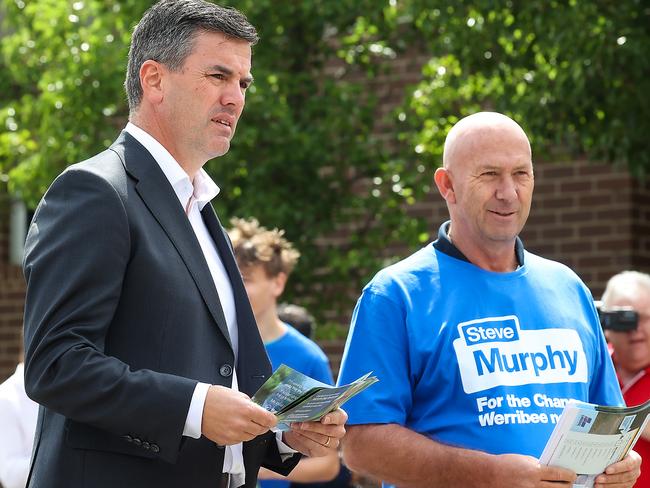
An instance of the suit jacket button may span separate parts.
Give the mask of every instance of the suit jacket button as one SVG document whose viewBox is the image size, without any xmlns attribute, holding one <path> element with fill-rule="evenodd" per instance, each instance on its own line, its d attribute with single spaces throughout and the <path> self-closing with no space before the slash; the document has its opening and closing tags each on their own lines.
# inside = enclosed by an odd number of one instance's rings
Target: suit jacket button
<svg viewBox="0 0 650 488">
<path fill-rule="evenodd" d="M 225 364 L 220 367 L 219 374 L 224 377 L 229 377 L 231 376 L 233 371 L 232 366 L 228 364 Z"/>
<path fill-rule="evenodd" d="M 134 442 L 133 441 L 133 438 L 129 435 L 125 435 L 124 434 L 123 439 L 130 443 Z"/>
<path fill-rule="evenodd" d="M 140 447 L 142 444 L 142 443 L 141 439 L 137 438 L 133 438 L 133 442 L 136 446 Z"/>
<path fill-rule="evenodd" d="M 150 443 L 146 442 L 148 441 L 143 441 L 145 442 L 142 442 L 142 447 L 147 450 L 149 450 L 151 448 Z"/>
<path fill-rule="evenodd" d="M 160 450 L 159 446 L 157 444 L 153 444 L 152 442 L 151 447 L 151 451 L 155 453 L 158 453 Z"/>
</svg>

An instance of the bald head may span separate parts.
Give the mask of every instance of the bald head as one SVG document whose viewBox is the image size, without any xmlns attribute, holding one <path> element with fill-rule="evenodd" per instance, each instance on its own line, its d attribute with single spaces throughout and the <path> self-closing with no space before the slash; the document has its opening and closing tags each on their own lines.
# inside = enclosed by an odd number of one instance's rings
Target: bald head
<svg viewBox="0 0 650 488">
<path fill-rule="evenodd" d="M 524 131 L 516 122 L 501 113 L 481 112 L 462 119 L 450 130 L 445 143 L 442 168 L 437 168 L 434 180 L 449 209 L 451 224 L 449 237 L 467 258 L 478 266 L 495 271 L 509 270 L 516 266 L 514 251 L 515 240 L 525 223 L 530 210 L 534 181 L 530 144 Z"/>
<path fill-rule="evenodd" d="M 488 145 L 505 147 L 509 143 L 515 142 L 517 145 L 527 147 L 529 157 L 531 153 L 529 141 L 523 129 L 512 119 L 502 114 L 495 112 L 478 112 L 462 119 L 454 125 L 447 135 L 444 146 L 443 159 L 443 168 L 450 168 L 465 160 L 473 153 Z"/>
</svg>

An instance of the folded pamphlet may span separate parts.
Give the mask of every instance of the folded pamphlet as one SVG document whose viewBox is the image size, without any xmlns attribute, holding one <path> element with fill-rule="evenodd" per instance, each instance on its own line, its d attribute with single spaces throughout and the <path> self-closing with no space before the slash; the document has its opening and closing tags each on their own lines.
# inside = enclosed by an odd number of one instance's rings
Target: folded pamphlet
<svg viewBox="0 0 650 488">
<path fill-rule="evenodd" d="M 369 373 L 349 384 L 341 386 L 331 386 L 316 380 L 282 364 L 252 397 L 252 401 L 275 414 L 279 421 L 278 426 L 273 430 L 289 430 L 289 423 L 318 420 L 328 413 L 340 407 L 343 403 L 379 380 Z"/>
<path fill-rule="evenodd" d="M 650 400 L 641 405 L 632 407 L 608 407 L 571 400 L 565 407 L 547 443 L 540 459 L 541 464 L 563 467 L 575 471 L 578 475 L 573 488 L 592 488 L 596 477 L 605 471 L 608 466 L 623 459 L 632 448 L 643 431 L 648 421 L 650 410 Z"/>
</svg>

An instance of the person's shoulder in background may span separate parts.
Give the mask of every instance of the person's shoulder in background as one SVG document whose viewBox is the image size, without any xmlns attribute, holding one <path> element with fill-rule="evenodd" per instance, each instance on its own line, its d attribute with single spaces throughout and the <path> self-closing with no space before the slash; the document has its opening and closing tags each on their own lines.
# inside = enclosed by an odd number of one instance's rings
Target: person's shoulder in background
<svg viewBox="0 0 650 488">
<path fill-rule="evenodd" d="M 291 324 L 287 324 L 287 331 L 281 338 L 271 343 L 266 345 L 268 352 L 273 364 L 275 370 L 282 362 L 290 367 L 319 381 L 329 384 L 333 384 L 333 380 L 329 364 L 329 360 L 326 355 L 316 343 L 299 332 L 291 325 Z"/>
</svg>

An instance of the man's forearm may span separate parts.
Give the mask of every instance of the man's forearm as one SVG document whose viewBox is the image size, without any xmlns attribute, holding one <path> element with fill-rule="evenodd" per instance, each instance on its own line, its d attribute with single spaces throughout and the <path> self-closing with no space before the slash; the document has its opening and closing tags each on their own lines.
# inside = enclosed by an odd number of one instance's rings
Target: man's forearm
<svg viewBox="0 0 650 488">
<path fill-rule="evenodd" d="M 329 481 L 335 478 L 338 474 L 340 467 L 338 455 L 334 453 L 330 455 L 314 458 L 303 458 L 287 477 L 289 480 L 301 483 L 322 482 Z"/>
<path fill-rule="evenodd" d="M 368 424 L 370 425 L 348 426 L 348 433 L 343 443 L 343 457 L 350 469 L 385 481 L 403 488 L 424 488 L 432 486 L 443 486 L 447 488 L 464 488 L 470 486 L 476 488 L 533 488 L 541 486 L 571 487 L 576 476 L 575 472 L 557 467 L 541 466 L 536 458 L 530 456 L 515 454 L 492 455 L 481 451 L 454 447 L 439 443 L 422 435 L 395 424 Z"/>
<path fill-rule="evenodd" d="M 343 456 L 347 465 L 353 470 L 405 488 L 415 488 L 435 486 L 484 486 L 494 463 L 493 456 L 482 452 L 456 448 L 438 443 L 422 435 L 395 424 L 348 426 L 348 433 L 343 442 Z"/>
</svg>

